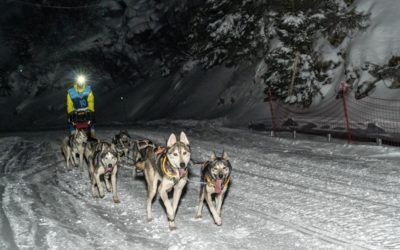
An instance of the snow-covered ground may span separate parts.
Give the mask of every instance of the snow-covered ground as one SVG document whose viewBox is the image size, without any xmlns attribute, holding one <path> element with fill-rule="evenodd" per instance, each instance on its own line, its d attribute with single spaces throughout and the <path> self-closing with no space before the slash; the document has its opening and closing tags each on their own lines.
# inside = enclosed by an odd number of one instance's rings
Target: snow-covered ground
<svg viewBox="0 0 400 250">
<path fill-rule="evenodd" d="M 343 141 L 328 143 L 322 138 L 304 138 L 294 141 L 289 138 L 271 138 L 265 133 L 208 126 L 186 127 L 195 160 L 206 160 L 212 150 L 220 152 L 225 149 L 230 157 L 234 169 L 232 185 L 223 205 L 222 216 L 223 224 L 220 228 L 214 224 L 206 207 L 202 220 L 194 219 L 199 193 L 199 169 L 193 165 L 190 176 L 191 180 L 180 204 L 176 221 L 178 229 L 172 232 L 168 230 L 166 215 L 158 198 L 154 202 L 154 221 L 147 224 L 145 206 L 146 194 L 144 178 L 140 176 L 133 178 L 129 169 L 121 169 L 118 181 L 119 194 L 122 203 L 114 204 L 109 193 L 102 200 L 94 199 L 90 196 L 88 175 L 77 170 L 67 172 L 59 148 L 62 131 L 53 131 L 36 133 L 0 134 L 0 249 L 197 249 L 400 249 L 400 184 L 399 149 L 369 145 L 345 145 Z M 128 130 L 134 138 L 150 138 L 159 143 L 164 142 L 172 130 L 166 127 L 149 127 Z M 99 130 L 99 138 L 108 139 L 117 131 L 109 130 Z"/>
</svg>

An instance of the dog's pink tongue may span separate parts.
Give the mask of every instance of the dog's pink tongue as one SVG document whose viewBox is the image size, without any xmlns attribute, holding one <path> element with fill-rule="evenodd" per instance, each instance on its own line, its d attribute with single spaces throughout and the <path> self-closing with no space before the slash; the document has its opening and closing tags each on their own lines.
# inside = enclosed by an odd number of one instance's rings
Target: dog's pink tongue
<svg viewBox="0 0 400 250">
<path fill-rule="evenodd" d="M 183 168 L 179 168 L 179 176 L 182 177 L 184 175 L 185 171 L 185 169 Z"/>
<path fill-rule="evenodd" d="M 220 193 L 222 189 L 222 181 L 223 180 L 219 179 L 217 181 L 216 179 L 215 186 L 215 191 L 216 193 Z"/>
</svg>

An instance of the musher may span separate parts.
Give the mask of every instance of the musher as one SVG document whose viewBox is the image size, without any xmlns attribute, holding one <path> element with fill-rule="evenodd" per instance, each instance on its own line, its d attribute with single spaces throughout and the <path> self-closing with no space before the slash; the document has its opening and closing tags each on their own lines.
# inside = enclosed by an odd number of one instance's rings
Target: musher
<svg viewBox="0 0 400 250">
<path fill-rule="evenodd" d="M 75 122 L 85 120 L 88 125 L 88 129 L 90 129 L 90 136 L 95 138 L 95 131 L 94 100 L 94 96 L 90 86 L 86 84 L 86 78 L 82 75 L 78 75 L 74 84 L 74 86 L 68 89 L 67 94 L 67 104 L 68 124 L 68 128 L 71 134 L 75 134 L 76 130 Z"/>
</svg>

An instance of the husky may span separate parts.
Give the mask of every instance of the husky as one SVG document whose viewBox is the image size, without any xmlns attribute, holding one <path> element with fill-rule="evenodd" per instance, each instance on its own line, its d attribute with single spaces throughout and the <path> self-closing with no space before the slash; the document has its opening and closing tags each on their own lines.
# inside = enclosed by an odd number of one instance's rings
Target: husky
<svg viewBox="0 0 400 250">
<path fill-rule="evenodd" d="M 88 166 L 89 167 L 90 162 L 92 159 L 95 151 L 101 150 L 101 148 L 103 145 L 100 140 L 92 137 L 89 137 L 86 143 L 85 149 L 84 152 L 84 156 Z"/>
<path fill-rule="evenodd" d="M 136 173 L 144 170 L 144 165 L 145 160 L 147 157 L 147 149 L 155 149 L 156 145 L 151 141 L 147 139 L 143 139 L 141 140 L 137 140 L 133 141 L 132 152 L 132 158 Z"/>
<path fill-rule="evenodd" d="M 166 209 L 170 230 L 176 229 L 175 218 L 177 208 L 182 191 L 186 184 L 188 179 L 188 165 L 191 156 L 191 152 L 188 139 L 184 132 L 181 132 L 179 142 L 174 134 L 171 134 L 167 142 L 167 147 L 162 149 L 159 147 L 155 148 L 147 147 L 147 155 L 144 164 L 144 173 L 147 185 L 147 220 L 152 222 L 152 202 L 156 193 L 157 189 Z M 174 189 L 172 205 L 167 193 L 172 190 Z"/>
<path fill-rule="evenodd" d="M 65 158 L 67 166 L 68 169 L 71 170 L 70 165 L 70 160 L 75 167 L 77 164 L 76 154 L 79 154 L 79 166 L 82 172 L 84 171 L 83 166 L 83 160 L 84 152 L 87 140 L 88 140 L 87 133 L 82 130 L 77 130 L 77 132 L 69 136 L 67 136 L 63 139 L 61 147 L 62 152 Z"/>
<path fill-rule="evenodd" d="M 107 191 L 112 193 L 114 203 L 119 203 L 120 201 L 117 194 L 116 180 L 118 167 L 118 158 L 116 149 L 114 144 L 110 144 L 106 142 L 101 141 L 94 145 L 95 150 L 92 155 L 89 155 L 89 173 L 91 184 L 92 197 L 98 197 L 96 190 L 96 185 L 97 187 L 100 198 L 104 198 L 104 193 L 102 184 L 100 180 L 100 176 L 104 174 L 104 179 L 106 186 Z M 111 186 L 110 183 L 110 177 L 111 179 Z"/>
<path fill-rule="evenodd" d="M 113 137 L 112 142 L 116 147 L 117 152 L 118 156 L 118 161 L 121 162 L 121 157 L 124 156 L 126 160 L 131 146 L 131 138 L 127 130 L 121 130 L 120 132 Z"/>
<path fill-rule="evenodd" d="M 201 173 L 201 181 L 205 184 L 201 187 L 200 194 L 200 199 L 196 216 L 196 218 L 201 218 L 202 214 L 204 199 L 205 199 L 209 207 L 211 213 L 213 217 L 215 224 L 222 225 L 221 213 L 221 209 L 225 193 L 227 191 L 231 177 L 232 167 L 228 159 L 228 156 L 226 152 L 223 152 L 221 157 L 217 157 L 213 151 L 210 160 L 205 162 L 202 168 Z M 215 194 L 215 205 L 211 195 Z"/>
</svg>

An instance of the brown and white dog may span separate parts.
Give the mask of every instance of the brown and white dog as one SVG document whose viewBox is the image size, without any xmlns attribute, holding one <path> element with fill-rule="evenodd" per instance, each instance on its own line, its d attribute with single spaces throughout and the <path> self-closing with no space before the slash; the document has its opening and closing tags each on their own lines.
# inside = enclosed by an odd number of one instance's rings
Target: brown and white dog
<svg viewBox="0 0 400 250">
<path fill-rule="evenodd" d="M 178 204 L 183 190 L 188 180 L 188 171 L 187 167 L 191 156 L 191 152 L 188 139 L 184 132 L 181 132 L 179 142 L 174 134 L 171 134 L 167 142 L 167 147 L 163 150 L 158 147 L 157 148 L 149 147 L 144 164 L 144 173 L 147 184 L 147 190 L 148 194 L 147 201 L 147 218 L 149 222 L 152 220 L 152 202 L 157 190 L 166 208 L 170 231 L 176 229 L 175 218 Z M 168 196 L 168 192 L 174 189 L 172 204 Z"/>
<path fill-rule="evenodd" d="M 202 168 L 201 177 L 201 181 L 205 184 L 201 187 L 200 194 L 200 199 L 196 216 L 196 218 L 201 218 L 204 200 L 205 199 L 209 207 L 211 213 L 213 217 L 215 224 L 220 225 L 222 224 L 221 214 L 221 210 L 224 196 L 228 188 L 231 177 L 232 167 L 228 159 L 228 156 L 226 152 L 223 152 L 221 157 L 217 157 L 213 151 L 210 160 L 205 162 Z M 215 205 L 211 195 L 215 194 Z"/>
</svg>

